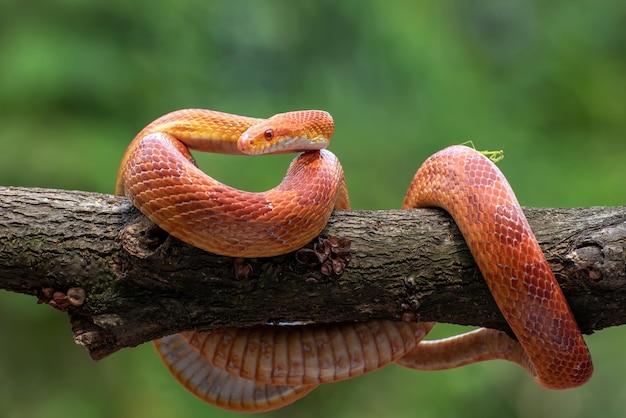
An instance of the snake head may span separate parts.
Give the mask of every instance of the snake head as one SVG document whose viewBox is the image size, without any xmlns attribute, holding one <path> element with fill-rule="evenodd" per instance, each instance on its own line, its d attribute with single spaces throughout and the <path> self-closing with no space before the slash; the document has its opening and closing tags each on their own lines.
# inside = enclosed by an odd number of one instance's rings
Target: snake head
<svg viewBox="0 0 626 418">
<path fill-rule="evenodd" d="M 242 153 L 251 155 L 266 154 L 288 153 L 323 149 L 327 147 L 334 130 L 334 123 L 331 115 L 325 111 L 317 110 L 307 110 L 277 114 L 247 129 L 240 137 L 237 144 L 238 148 Z"/>
</svg>

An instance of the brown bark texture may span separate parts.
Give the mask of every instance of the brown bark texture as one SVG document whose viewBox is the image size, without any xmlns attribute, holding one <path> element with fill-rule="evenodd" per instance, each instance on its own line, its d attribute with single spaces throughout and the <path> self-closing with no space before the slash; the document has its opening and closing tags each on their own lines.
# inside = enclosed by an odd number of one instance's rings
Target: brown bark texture
<svg viewBox="0 0 626 418">
<path fill-rule="evenodd" d="M 100 359 L 124 347 L 131 347 L 162 336 L 190 329 L 206 330 L 224 326 L 248 326 L 298 321 L 321 323 L 378 319 L 435 321 L 508 330 L 451 216 L 438 209 L 378 211 L 334 211 L 324 233 L 327 238 L 316 239 L 318 249 L 338 239 L 344 247 L 339 255 L 341 265 L 346 264 L 340 275 L 331 271 L 333 264 L 319 262 L 311 249 L 271 258 L 239 260 L 209 254 L 171 237 L 138 212 L 126 198 L 85 192 L 29 188 L 0 187 L 0 289 L 36 296 L 37 300 L 67 312 L 72 325 L 75 341 L 85 347 L 94 359 Z M 591 207 L 567 209 L 524 208 L 526 215 L 584 333 L 626 323 L 626 207 Z M 347 254 L 345 242 L 351 243 Z"/>
</svg>

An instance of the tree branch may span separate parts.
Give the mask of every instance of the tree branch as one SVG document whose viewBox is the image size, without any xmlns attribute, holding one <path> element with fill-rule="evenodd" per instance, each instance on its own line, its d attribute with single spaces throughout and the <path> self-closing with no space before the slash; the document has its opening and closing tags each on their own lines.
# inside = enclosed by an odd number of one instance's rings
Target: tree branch
<svg viewBox="0 0 626 418">
<path fill-rule="evenodd" d="M 85 346 L 94 359 L 100 359 L 124 347 L 130 347 L 161 336 L 193 328 L 204 330 L 221 326 L 246 326 L 284 321 L 332 322 L 377 319 L 434 321 L 508 329 L 474 263 L 456 226 L 448 215 L 437 209 L 334 212 L 324 234 L 350 241 L 352 258 L 342 274 L 326 276 L 320 272 L 320 265 L 301 264 L 292 253 L 279 257 L 239 261 L 203 252 L 169 236 L 140 214 L 125 198 L 85 192 L 0 187 L 0 289 L 38 296 L 38 300 L 68 312 L 76 342 Z M 626 206 L 567 209 L 525 209 L 530 223 L 562 287 L 582 330 L 586 333 L 626 322 Z"/>
</svg>

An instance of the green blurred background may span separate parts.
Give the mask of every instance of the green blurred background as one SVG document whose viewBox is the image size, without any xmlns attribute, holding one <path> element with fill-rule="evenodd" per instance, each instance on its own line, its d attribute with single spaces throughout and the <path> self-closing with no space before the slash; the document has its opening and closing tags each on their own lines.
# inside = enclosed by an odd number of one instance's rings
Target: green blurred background
<svg viewBox="0 0 626 418">
<path fill-rule="evenodd" d="M 623 161 L 626 157 L 626 5 L 623 0 L 609 1 L 394 1 L 209 1 L 151 0 L 97 2 L 81 0 L 20 2 L 1 0 L 0 15 L 0 185 L 74 189 L 112 193 L 118 161 L 135 133 L 155 118 L 177 108 L 200 107 L 259 117 L 293 109 L 320 108 L 333 113 L 337 128 L 331 148 L 344 163 L 354 209 L 396 209 L 416 168 L 428 155 L 448 145 L 472 139 L 479 149 L 504 149 L 506 158 L 500 165 L 525 206 L 620 205 L 626 201 Z M 0 291 L 0 417 L 22 417 L 236 417 L 201 402 L 184 391 L 165 370 L 150 345 L 125 350 L 94 364 L 83 349 L 73 344 L 66 316 L 23 296 Z M 392 366 L 364 377 L 321 387 L 294 405 L 266 416 L 417 417 L 453 416 L 484 417 L 622 417 L 626 415 L 626 357 L 623 353 L 626 331 L 609 328 L 587 338 L 597 369 L 592 381 L 582 388 L 560 392 L 544 391 L 517 366 L 495 361 L 446 372 L 415 372 Z M 255 190 L 273 187 L 280 179 L 291 157 L 243 158 L 210 155 L 199 158 L 202 168 L 230 184 Z M 440 326 L 437 335 L 459 331 L 454 327 Z"/>
</svg>

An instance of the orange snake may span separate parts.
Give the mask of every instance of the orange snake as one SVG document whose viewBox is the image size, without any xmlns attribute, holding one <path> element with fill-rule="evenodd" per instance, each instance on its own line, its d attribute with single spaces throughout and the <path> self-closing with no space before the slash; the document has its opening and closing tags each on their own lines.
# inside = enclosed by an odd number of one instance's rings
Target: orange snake
<svg viewBox="0 0 626 418">
<path fill-rule="evenodd" d="M 440 341 L 421 341 L 435 323 L 376 321 L 324 325 L 266 326 L 247 329 L 226 328 L 205 332 L 190 331 L 155 340 L 155 346 L 171 373 L 194 395 L 218 407 L 247 412 L 261 412 L 287 405 L 311 391 L 316 385 L 357 376 L 394 362 L 410 368 L 429 370 L 443 369 L 498 357 L 523 365 L 540 385 L 553 389 L 576 387 L 588 381 L 593 371 L 590 355 L 575 320 L 508 182 L 491 161 L 470 147 L 452 146 L 431 156 L 415 174 L 405 198 L 403 209 L 437 206 L 449 211 L 460 229 L 502 313 L 517 338 L 517 342 L 500 331 L 481 329 Z M 289 253 L 308 243 L 322 231 L 333 209 L 350 209 L 343 171 L 336 157 L 325 149 L 335 128 L 330 114 L 322 111 L 287 112 L 264 120 L 199 109 L 187 109 L 166 114 L 143 129 L 127 148 L 118 173 L 115 193 L 127 196 L 138 209 L 171 235 L 209 252 L 234 257 L 265 257 Z M 234 154 L 283 153 L 305 151 L 292 162 L 282 183 L 274 189 L 261 193 L 244 192 L 217 182 L 197 168 L 188 149 Z"/>
</svg>

